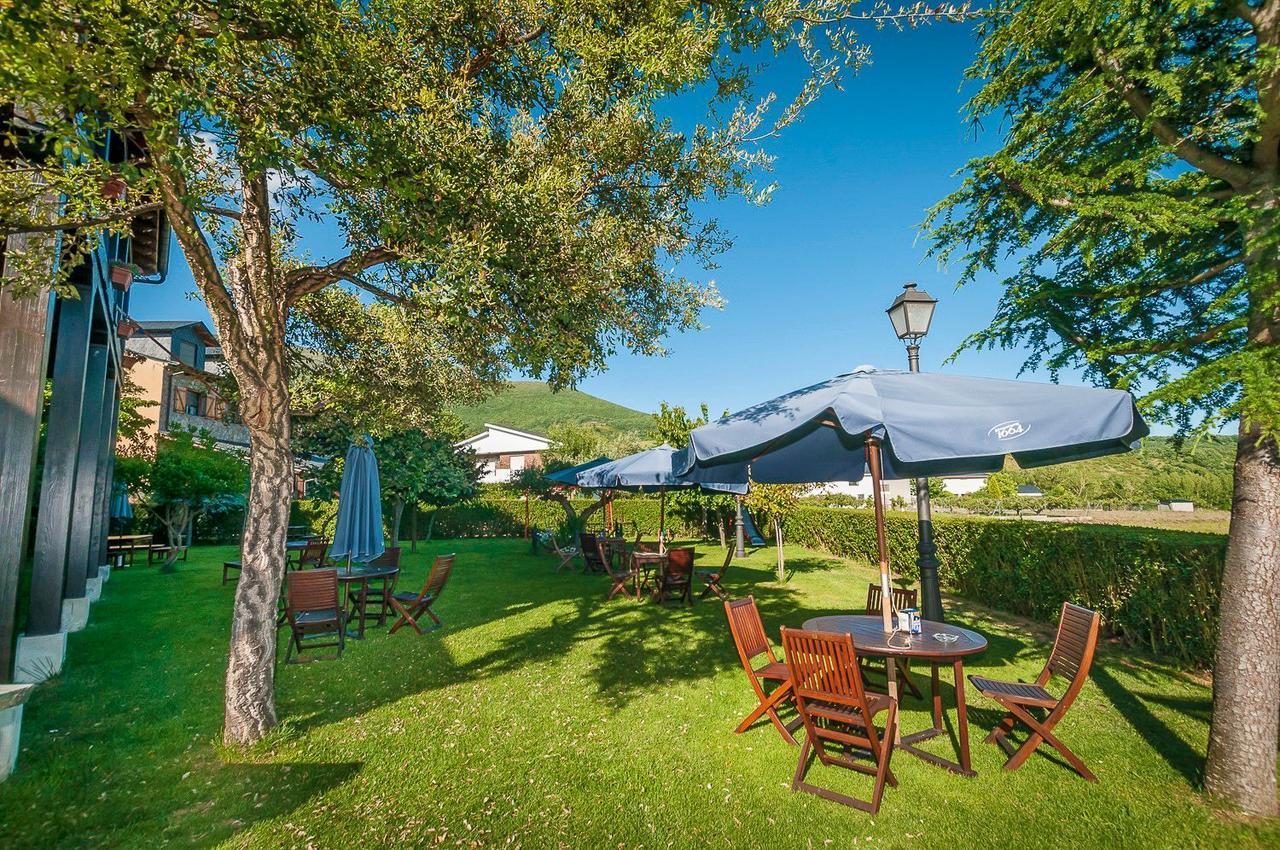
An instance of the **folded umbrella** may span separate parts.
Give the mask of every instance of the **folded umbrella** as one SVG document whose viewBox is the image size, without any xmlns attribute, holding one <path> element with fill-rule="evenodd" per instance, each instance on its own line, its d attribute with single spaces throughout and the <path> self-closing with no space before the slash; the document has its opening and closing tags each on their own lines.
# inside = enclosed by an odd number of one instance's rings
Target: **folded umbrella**
<svg viewBox="0 0 1280 850">
<path fill-rule="evenodd" d="M 378 464 L 373 451 L 371 438 L 366 437 L 352 443 L 346 455 L 339 495 L 339 506 L 331 554 L 335 559 L 346 557 L 348 570 L 352 562 L 365 563 L 381 555 L 385 549 Z"/>
</svg>

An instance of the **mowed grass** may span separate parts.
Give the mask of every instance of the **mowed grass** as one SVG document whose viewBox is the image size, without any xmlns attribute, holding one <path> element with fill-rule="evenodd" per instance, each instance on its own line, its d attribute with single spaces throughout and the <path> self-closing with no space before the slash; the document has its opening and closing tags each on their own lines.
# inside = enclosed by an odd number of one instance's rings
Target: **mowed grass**
<svg viewBox="0 0 1280 850">
<path fill-rule="evenodd" d="M 114 573 L 86 631 L 73 635 L 65 674 L 40 689 L 27 707 L 19 772 L 0 788 L 0 845 L 6 848 L 157 847 L 351 848 L 356 847 L 958 847 L 1018 845 L 1047 847 L 1248 848 L 1280 845 L 1280 828 L 1215 813 L 1196 792 L 1211 698 L 1206 686 L 1127 652 L 1109 647 L 1060 732 L 1102 780 L 1092 785 L 1040 754 L 1015 774 L 1002 771 L 1003 753 L 980 741 L 998 714 L 978 697 L 969 708 L 976 779 L 957 777 L 898 752 L 893 764 L 901 786 L 888 790 L 877 818 L 788 789 L 797 754 L 766 724 L 738 736 L 731 729 L 754 704 L 716 601 L 683 608 L 604 598 L 604 578 L 552 572 L 553 559 L 532 557 L 524 541 L 463 540 L 434 543 L 408 558 L 402 586 L 420 587 L 431 554 L 456 550 L 459 564 L 438 608 L 446 627 L 425 636 L 374 629 L 338 662 L 277 666 L 279 732 L 249 753 L 223 750 L 218 744 L 225 653 L 233 590 L 218 583 L 227 548 L 197 549 L 173 576 L 138 568 Z M 729 573 L 734 594 L 755 594 L 770 633 L 813 616 L 858 608 L 872 570 L 811 552 L 789 551 L 792 579 L 780 585 L 772 577 L 773 551 L 765 548 Z M 970 607 L 955 611 L 954 620 L 988 635 L 991 648 L 968 669 L 1006 677 L 1031 677 L 1046 658 L 1048 631 Z M 818 766 L 810 777 L 865 797 L 870 780 Z M 908 698 L 903 723 L 908 731 L 928 725 L 925 705 Z M 719 562 L 719 547 L 703 546 L 700 562 Z"/>
</svg>

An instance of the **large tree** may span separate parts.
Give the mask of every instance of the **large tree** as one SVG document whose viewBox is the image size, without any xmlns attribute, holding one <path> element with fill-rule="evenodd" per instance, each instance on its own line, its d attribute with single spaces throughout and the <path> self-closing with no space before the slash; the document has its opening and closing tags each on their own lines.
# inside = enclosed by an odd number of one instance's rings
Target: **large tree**
<svg viewBox="0 0 1280 850">
<path fill-rule="evenodd" d="M 1277 721 L 1280 676 L 1280 298 L 1280 0 L 1157 2 L 1086 0 L 1013 0 L 981 28 L 981 52 L 968 74 L 982 86 L 969 105 L 974 120 L 998 122 L 1006 134 L 1000 151 L 969 162 L 963 186 L 932 212 L 929 223 L 940 256 L 961 256 L 966 282 L 989 270 L 1010 268 L 993 324 L 968 340 L 969 347 L 1029 347 L 1028 367 L 1080 368 L 1097 382 L 1145 393 L 1146 410 L 1189 431 L 1238 421 L 1231 530 L 1221 590 L 1220 623 L 1214 674 L 1214 709 L 1205 780 L 1207 792 L 1257 814 L 1276 814 Z"/>
<path fill-rule="evenodd" d="M 431 332 L 433 344 L 414 350 L 411 335 L 394 337 L 397 370 L 434 356 L 456 359 L 481 376 L 512 367 L 563 385 L 602 365 L 618 347 L 656 354 L 666 330 L 695 326 L 700 309 L 717 300 L 712 289 L 675 271 L 679 259 L 706 260 L 725 245 L 720 232 L 694 209 L 698 200 L 732 194 L 761 197 L 751 178 L 765 161 L 757 144 L 789 121 L 844 64 L 863 59 L 843 0 L 793 0 L 746 7 L 724 0 L 672 3 L 649 0 L 471 0 L 235 0 L 217 3 L 140 0 L 125 5 L 53 0 L 7 4 L 0 20 L 0 101 L 26 104 L 46 125 L 50 156 L 32 157 L 0 176 L 0 225 L 5 233 L 78 226 L 89 239 L 143 210 L 163 207 L 218 331 L 251 440 L 251 481 L 226 680 L 224 740 L 252 744 L 274 725 L 275 614 L 293 481 L 286 323 L 295 309 L 324 316 L 323 291 L 336 287 L 361 294 L 346 307 L 370 311 L 374 302 L 401 310 L 406 326 Z M 793 102 L 777 110 L 750 95 L 747 70 L 765 54 L 790 45 L 810 61 L 813 74 Z M 682 128 L 661 114 L 659 100 L 680 92 L 709 96 L 708 120 Z M 329 227 L 337 253 L 318 261 L 298 250 L 299 229 L 318 217 Z M 62 219 L 28 215 L 33 185 L 65 195 Z M 108 130 L 128 141 L 129 162 L 110 167 L 92 155 Z"/>
</svg>

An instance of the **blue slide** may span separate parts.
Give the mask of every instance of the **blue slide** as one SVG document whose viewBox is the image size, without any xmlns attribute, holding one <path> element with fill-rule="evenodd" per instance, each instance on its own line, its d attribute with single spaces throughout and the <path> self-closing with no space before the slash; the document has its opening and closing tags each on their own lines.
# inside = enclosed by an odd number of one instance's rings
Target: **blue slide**
<svg viewBox="0 0 1280 850">
<path fill-rule="evenodd" d="M 744 533 L 749 544 L 753 547 L 760 547 L 764 546 L 765 541 L 759 533 L 754 523 L 748 510 L 744 508 L 742 512 Z"/>
</svg>

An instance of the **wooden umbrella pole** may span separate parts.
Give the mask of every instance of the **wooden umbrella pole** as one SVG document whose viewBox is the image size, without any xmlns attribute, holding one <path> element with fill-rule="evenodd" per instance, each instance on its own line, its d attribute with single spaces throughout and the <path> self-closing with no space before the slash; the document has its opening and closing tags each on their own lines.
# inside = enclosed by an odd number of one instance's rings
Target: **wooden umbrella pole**
<svg viewBox="0 0 1280 850">
<path fill-rule="evenodd" d="M 660 490 L 660 515 L 659 540 L 659 553 L 665 553 L 665 505 L 666 491 L 664 486 Z"/>
<path fill-rule="evenodd" d="M 878 440 L 869 435 L 866 440 L 866 455 L 872 481 L 874 513 L 876 528 L 882 596 L 881 604 L 883 623 L 883 631 L 888 634 L 893 632 L 891 577 L 885 523 L 883 496 L 881 484 L 881 450 Z"/>
</svg>

